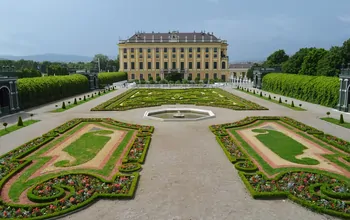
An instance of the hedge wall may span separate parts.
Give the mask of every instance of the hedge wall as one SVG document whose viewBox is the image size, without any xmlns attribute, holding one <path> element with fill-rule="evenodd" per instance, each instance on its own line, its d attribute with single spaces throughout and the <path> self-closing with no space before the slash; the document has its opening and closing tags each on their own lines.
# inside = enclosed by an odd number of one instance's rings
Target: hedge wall
<svg viewBox="0 0 350 220">
<path fill-rule="evenodd" d="M 127 73 L 123 72 L 103 72 L 105 73 L 100 73 L 98 74 L 99 86 L 101 88 L 105 87 L 108 84 L 113 84 L 115 82 L 126 80 L 127 80 Z"/>
<path fill-rule="evenodd" d="M 73 74 L 75 75 L 63 76 L 55 76 L 39 77 L 18 79 L 18 85 L 19 101 L 21 109 L 23 109 L 31 107 L 36 106 L 50 102 L 67 97 L 82 93 L 89 91 L 89 83 L 87 77 L 79 74 Z"/>
<path fill-rule="evenodd" d="M 262 88 L 263 90 L 282 95 L 313 103 L 319 104 L 330 107 L 334 107 L 337 105 L 339 97 L 339 88 L 340 86 L 338 77 L 314 76 L 301 75 L 280 73 L 270 73 L 263 77 L 263 83 Z"/>
</svg>

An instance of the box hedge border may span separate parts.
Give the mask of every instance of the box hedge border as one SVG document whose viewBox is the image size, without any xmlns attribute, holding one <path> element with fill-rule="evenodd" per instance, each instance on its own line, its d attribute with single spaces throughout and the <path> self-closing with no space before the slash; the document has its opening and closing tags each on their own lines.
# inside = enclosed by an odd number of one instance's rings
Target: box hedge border
<svg viewBox="0 0 350 220">
<path fill-rule="evenodd" d="M 227 129 L 249 125 L 259 120 L 280 120 L 285 123 L 305 132 L 321 140 L 322 141 L 324 136 L 323 132 L 287 117 L 261 116 L 256 117 L 247 117 L 240 121 L 236 122 L 209 126 L 210 129 L 216 137 L 215 138 L 232 164 L 233 162 L 243 182 L 254 199 L 276 199 L 287 198 L 309 209 L 322 213 L 347 219 L 350 219 L 350 213 L 345 213 L 321 207 L 313 204 L 295 196 L 288 192 L 279 191 L 271 192 L 256 192 L 247 180 L 246 176 L 259 174 L 266 179 L 265 175 L 257 169 L 243 169 L 236 164 L 244 162 L 244 160 L 250 160 L 250 157 L 237 159 L 235 157 L 231 156 L 226 147 L 219 137 L 227 136 L 233 142 L 237 149 L 242 151 L 233 138 L 228 134 Z M 325 192 L 324 194 L 319 197 L 326 198 L 336 199 L 349 198 L 350 194 L 346 193 L 342 194 L 332 192 L 326 187 L 330 184 L 311 184 L 312 191 L 315 187 L 319 186 L 322 193 Z M 324 171 L 314 170 L 311 173 L 321 174 L 336 178 L 338 178 L 332 174 Z M 298 171 L 286 171 L 278 174 L 270 180 L 278 180 L 287 173 Z M 335 147 L 341 149 L 340 147 L 332 145 Z"/>
<path fill-rule="evenodd" d="M 104 122 L 112 125 L 134 130 L 139 129 L 147 134 L 146 139 L 145 147 L 139 162 L 144 163 L 151 139 L 151 135 L 154 131 L 154 126 L 146 126 L 131 124 L 115 121 L 109 118 L 79 118 L 71 120 L 56 128 L 42 135 L 42 137 L 36 138 L 14 149 L 1 157 L 0 158 L 6 160 L 11 163 L 11 161 L 19 161 L 20 164 L 4 176 L 0 181 L 0 187 L 2 188 L 6 181 L 21 171 L 26 167 L 32 163 L 32 161 L 25 160 L 21 161 L 20 159 L 26 156 L 54 139 L 61 134 L 62 134 L 76 126 L 82 122 Z M 72 205 L 70 208 L 46 215 L 33 217 L 31 219 L 62 218 L 62 215 L 71 214 L 82 209 L 88 207 L 96 200 L 102 198 L 107 198 L 130 199 L 134 198 L 137 185 L 139 181 L 139 173 L 130 171 L 133 174 L 122 174 L 116 173 L 112 179 L 112 181 L 108 181 L 92 173 L 76 172 L 73 171 L 68 174 L 62 174 L 58 173 L 57 176 L 52 176 L 37 184 L 36 186 L 49 180 L 58 177 L 63 176 L 80 174 L 90 176 L 98 179 L 103 182 L 109 183 L 114 181 L 117 177 L 128 176 L 135 176 L 131 184 L 128 194 L 94 194 L 89 198 L 83 202 L 76 205 Z M 62 188 L 55 186 L 60 190 L 59 194 L 52 197 L 39 197 L 33 194 L 32 191 L 35 187 L 35 185 L 28 190 L 28 198 L 32 201 L 41 202 L 38 204 L 32 205 L 10 204 L 0 200 L 0 204 L 15 208 L 42 207 L 46 206 L 55 202 L 60 198 L 64 197 L 65 198 L 70 196 L 76 191 L 68 186 L 61 186 Z M 69 189 L 69 193 L 67 196 L 63 188 Z M 31 145 L 26 150 L 25 147 Z M 140 169 L 142 167 L 138 164 Z"/>
</svg>

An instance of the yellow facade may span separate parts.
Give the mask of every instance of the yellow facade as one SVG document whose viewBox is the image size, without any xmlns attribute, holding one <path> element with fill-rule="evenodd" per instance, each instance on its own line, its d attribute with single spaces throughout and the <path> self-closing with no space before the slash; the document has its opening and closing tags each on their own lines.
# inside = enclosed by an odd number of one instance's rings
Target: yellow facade
<svg viewBox="0 0 350 220">
<path fill-rule="evenodd" d="M 129 80 L 138 79 L 145 79 L 147 82 L 151 76 L 155 81 L 158 76 L 163 80 L 168 73 L 175 72 L 183 74 L 184 79 L 194 80 L 198 75 L 201 80 L 218 78 L 229 82 L 229 75 L 230 75 L 227 51 L 228 44 L 222 40 L 213 40 L 206 35 L 206 40 L 199 38 L 197 41 L 195 36 L 193 40 L 187 40 L 187 34 L 185 40 L 181 39 L 181 36 L 172 41 L 170 35 L 174 38 L 177 36 L 178 32 L 169 33 L 169 39 L 162 42 L 162 38 L 155 40 L 154 34 L 148 34 L 147 37 L 153 40 L 147 39 L 140 34 L 139 40 L 127 41 L 129 40 L 122 41 L 118 44 L 119 50 L 120 71 L 127 72 Z M 184 38 L 185 33 L 182 33 L 182 38 Z"/>
</svg>

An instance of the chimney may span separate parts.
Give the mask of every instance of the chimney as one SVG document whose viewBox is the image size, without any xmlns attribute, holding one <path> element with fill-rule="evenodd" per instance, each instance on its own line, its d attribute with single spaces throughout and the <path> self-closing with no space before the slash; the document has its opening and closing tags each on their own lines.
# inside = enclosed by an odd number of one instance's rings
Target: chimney
<svg viewBox="0 0 350 220">
<path fill-rule="evenodd" d="M 210 38 L 210 42 L 214 41 L 213 40 L 213 36 L 211 34 Z"/>
</svg>

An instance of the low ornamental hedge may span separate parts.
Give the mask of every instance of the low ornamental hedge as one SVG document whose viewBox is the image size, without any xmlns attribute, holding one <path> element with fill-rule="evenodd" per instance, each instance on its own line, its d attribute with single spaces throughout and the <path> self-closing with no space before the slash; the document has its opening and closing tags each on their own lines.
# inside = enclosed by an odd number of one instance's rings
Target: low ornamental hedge
<svg viewBox="0 0 350 220">
<path fill-rule="evenodd" d="M 127 80 L 127 73 L 123 72 L 103 72 L 98 74 L 99 87 L 102 88 L 103 88 L 107 85 L 110 85 L 116 82 L 123 81 L 123 80 Z"/>
<path fill-rule="evenodd" d="M 216 139 L 230 161 L 235 164 L 235 167 L 238 171 L 240 176 L 253 198 L 258 199 L 268 199 L 287 198 L 301 205 L 318 212 L 347 219 L 350 219 L 350 186 L 347 178 L 332 174 L 325 171 L 312 170 L 312 172 L 298 171 L 285 171 L 280 173 L 272 179 L 267 178 L 244 152 L 236 141 L 229 133 L 227 129 L 249 125 L 259 120 L 280 120 L 285 123 L 309 134 L 326 142 L 323 137 L 327 135 L 316 129 L 287 117 L 260 116 L 258 117 L 248 117 L 238 122 L 215 125 L 210 126 L 209 129 L 216 135 Z M 333 137 L 332 141 L 337 139 L 339 143 L 344 144 L 344 140 L 339 141 L 338 138 Z M 327 142 L 336 147 L 342 148 Z M 350 144 L 346 141 L 346 146 Z"/>
<path fill-rule="evenodd" d="M 9 204 L 0 200 L 0 218 L 17 218 L 44 219 L 52 217 L 56 217 L 71 213 L 87 207 L 99 198 L 107 198 L 130 199 L 134 197 L 139 178 L 137 171 L 141 169 L 140 163 L 144 163 L 145 159 L 154 127 L 121 122 L 108 118 L 78 118 L 70 121 L 48 132 L 42 136 L 26 143 L 4 155 L 0 157 L 0 187 L 3 187 L 6 182 L 12 177 L 32 163 L 32 161 L 24 160 L 20 159 L 64 133 L 83 122 L 101 122 L 116 126 L 134 130 L 138 133 L 142 133 L 141 137 L 136 137 L 135 141 L 129 146 L 128 154 L 124 156 L 123 160 L 134 159 L 136 163 L 122 164 L 119 168 L 120 172 L 125 172 L 130 174 L 115 174 L 111 181 L 107 181 L 96 175 L 89 173 L 90 174 L 77 173 L 73 170 L 71 174 L 59 174 L 50 177 L 31 187 L 27 192 L 28 199 L 38 204 Z"/>
<path fill-rule="evenodd" d="M 56 76 L 38 77 L 18 79 L 18 94 L 20 106 L 23 109 L 32 107 L 36 106 L 57 100 L 68 97 L 83 93 L 89 91 L 89 83 L 87 77 L 79 74 L 73 74 L 75 75 L 61 76 Z"/>
<path fill-rule="evenodd" d="M 282 95 L 313 103 L 322 105 L 330 107 L 334 107 L 337 105 L 339 97 L 339 90 L 340 86 L 338 77 L 314 76 L 300 75 L 294 74 L 274 73 L 270 73 L 263 77 L 262 84 L 262 88 L 263 90 Z"/>
</svg>

